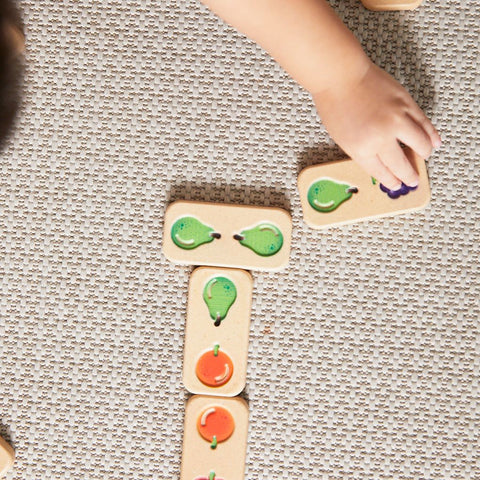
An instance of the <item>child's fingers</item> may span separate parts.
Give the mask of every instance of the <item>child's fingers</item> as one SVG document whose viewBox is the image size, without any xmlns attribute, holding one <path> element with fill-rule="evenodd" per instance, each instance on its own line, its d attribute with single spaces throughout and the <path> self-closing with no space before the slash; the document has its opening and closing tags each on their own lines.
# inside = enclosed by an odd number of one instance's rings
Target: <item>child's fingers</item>
<svg viewBox="0 0 480 480">
<path fill-rule="evenodd" d="M 392 173 L 394 175 L 404 183 L 409 186 L 413 187 L 417 186 L 419 182 L 419 178 L 412 165 L 405 155 L 397 141 L 393 141 L 389 146 L 384 148 L 378 155 L 380 159 Z"/>
<path fill-rule="evenodd" d="M 409 146 L 424 159 L 428 158 L 432 152 L 433 146 L 429 136 L 425 130 L 415 121 L 408 116 L 401 128 L 398 130 L 397 137 L 398 140 Z"/>
<path fill-rule="evenodd" d="M 429 137 L 432 144 L 434 148 L 438 148 L 441 144 L 441 138 L 438 132 L 430 120 L 419 107 L 415 103 L 415 109 L 408 115 L 422 127 Z"/>
<path fill-rule="evenodd" d="M 398 190 L 401 186 L 401 182 L 385 165 L 379 158 L 378 156 L 372 156 L 359 159 L 355 159 L 367 172 L 367 173 L 373 177 L 381 183 L 386 187 L 392 190 Z"/>
</svg>

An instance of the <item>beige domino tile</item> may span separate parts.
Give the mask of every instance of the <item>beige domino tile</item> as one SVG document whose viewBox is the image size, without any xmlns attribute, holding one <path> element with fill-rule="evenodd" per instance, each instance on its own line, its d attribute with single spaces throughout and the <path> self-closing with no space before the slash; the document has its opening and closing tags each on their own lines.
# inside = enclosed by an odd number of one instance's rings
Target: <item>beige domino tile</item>
<svg viewBox="0 0 480 480">
<path fill-rule="evenodd" d="M 214 267 L 199 267 L 192 273 L 189 286 L 183 370 L 183 381 L 186 389 L 193 393 L 223 396 L 236 396 L 245 388 L 253 282 L 251 275 L 243 270 Z M 203 366 L 205 373 L 200 378 L 197 374 L 197 369 Z M 213 317 L 217 318 L 218 313 L 223 318 L 216 327 Z M 235 298 L 231 295 L 233 289 L 237 290 Z M 209 302 L 209 306 L 204 299 L 205 294 Z M 215 354 L 215 344 L 219 347 Z M 228 288 L 226 295 L 223 288 Z"/>
<path fill-rule="evenodd" d="M 0 478 L 2 478 L 12 466 L 14 462 L 14 450 L 4 439 L 0 437 Z"/>
<path fill-rule="evenodd" d="M 168 207 L 165 215 L 163 249 L 165 256 L 173 262 L 182 264 L 229 267 L 257 270 L 278 270 L 285 267 L 289 261 L 292 226 L 289 212 L 278 208 L 182 201 L 177 201 Z M 190 226 L 181 232 L 177 227 L 185 217 L 192 218 L 202 226 L 193 235 Z M 261 247 L 260 254 L 256 253 L 250 248 L 241 244 L 234 236 L 244 233 L 245 241 L 255 239 L 257 247 Z M 267 256 L 262 254 L 271 252 L 270 247 L 276 252 Z M 222 238 L 213 238 L 209 232 L 213 234 Z M 181 249 L 177 244 L 185 245 Z M 207 244 L 204 239 L 210 240 Z M 178 244 L 174 242 L 174 237 Z"/>
<path fill-rule="evenodd" d="M 374 218 L 389 216 L 420 210 L 426 206 L 430 199 L 430 189 L 425 161 L 410 149 L 406 148 L 405 153 L 412 162 L 420 178 L 418 188 L 396 199 L 389 198 L 387 194 L 380 190 L 379 183 L 373 184 L 372 179 L 358 164 L 350 159 L 326 163 L 314 166 L 308 167 L 301 172 L 298 179 L 298 183 L 304 219 L 309 226 L 316 229 L 320 229 L 329 226 L 347 224 Z M 329 179 L 358 188 L 358 193 L 353 193 L 351 197 L 339 205 L 335 210 L 328 212 L 320 212 L 314 209 L 308 202 L 308 192 L 311 185 L 322 178 Z"/>
<path fill-rule="evenodd" d="M 364 6 L 368 9 L 377 11 L 396 10 L 411 10 L 417 8 L 422 2 L 422 0 L 361 0 Z"/>
<path fill-rule="evenodd" d="M 246 451 L 248 432 L 248 405 L 241 397 L 232 398 L 197 395 L 189 399 L 186 406 L 184 430 L 182 462 L 180 480 L 244 480 Z M 214 449 L 211 440 L 213 434 L 218 434 L 218 438 L 228 437 L 225 441 L 218 441 Z M 199 423 L 204 425 L 200 427 L 207 440 L 199 433 Z M 233 433 L 230 423 L 228 419 L 233 420 Z"/>
</svg>

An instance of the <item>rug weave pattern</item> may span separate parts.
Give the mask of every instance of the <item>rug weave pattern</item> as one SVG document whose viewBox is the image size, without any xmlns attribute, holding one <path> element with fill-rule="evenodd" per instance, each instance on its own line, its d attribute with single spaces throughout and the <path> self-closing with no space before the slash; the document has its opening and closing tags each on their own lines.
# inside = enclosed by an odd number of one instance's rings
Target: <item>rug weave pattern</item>
<svg viewBox="0 0 480 480">
<path fill-rule="evenodd" d="M 163 214 L 168 203 L 181 198 L 286 207 L 292 213 L 294 228 L 290 268 L 277 274 L 255 273 L 247 388 L 243 394 L 251 406 L 246 478 L 275 479 L 480 479 L 478 436 L 480 430 L 479 225 L 480 79 L 478 49 L 479 15 L 476 1 L 427 0 L 413 12 L 373 13 L 354 0 L 334 0 L 333 6 L 357 36 L 371 57 L 404 84 L 443 134 L 444 144 L 428 161 L 433 200 L 424 212 L 315 232 L 303 224 L 296 182 L 299 171 L 306 166 L 343 157 L 318 119 L 309 96 L 262 51 L 194 1 L 88 1 L 21 2 L 28 42 L 24 101 L 15 134 L 0 156 L 0 433 L 14 445 L 18 458 L 8 480 L 178 479 L 186 394 L 181 383 L 184 322 L 190 269 L 170 264 L 161 254 Z"/>
</svg>

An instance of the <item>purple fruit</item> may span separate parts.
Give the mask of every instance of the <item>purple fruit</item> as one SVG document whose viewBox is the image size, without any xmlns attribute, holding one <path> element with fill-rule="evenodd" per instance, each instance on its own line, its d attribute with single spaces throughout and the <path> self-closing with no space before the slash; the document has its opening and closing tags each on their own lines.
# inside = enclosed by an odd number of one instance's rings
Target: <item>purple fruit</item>
<svg viewBox="0 0 480 480">
<path fill-rule="evenodd" d="M 386 187 L 382 184 L 380 184 L 380 189 L 385 193 L 392 199 L 396 199 L 403 195 L 407 195 L 410 191 L 416 190 L 418 186 L 413 187 L 409 187 L 403 183 L 399 189 L 395 190 L 391 190 Z"/>
</svg>

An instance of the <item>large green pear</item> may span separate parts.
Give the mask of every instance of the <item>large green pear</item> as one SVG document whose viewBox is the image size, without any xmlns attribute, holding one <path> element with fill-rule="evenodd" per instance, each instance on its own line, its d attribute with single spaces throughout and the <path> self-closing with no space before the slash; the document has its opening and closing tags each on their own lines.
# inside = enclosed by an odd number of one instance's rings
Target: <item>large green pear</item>
<svg viewBox="0 0 480 480">
<path fill-rule="evenodd" d="M 261 256 L 270 256 L 275 254 L 283 247 L 283 235 L 279 228 L 270 223 L 262 223 L 251 228 L 244 230 L 239 234 L 234 235 L 234 238 L 240 242 L 243 245 L 249 248 L 257 254 Z"/>
<path fill-rule="evenodd" d="M 327 178 L 322 178 L 312 184 L 308 191 L 308 203 L 317 211 L 325 213 L 333 211 L 337 208 L 344 202 L 352 197 L 352 194 L 358 192 L 358 188 Z"/>
<path fill-rule="evenodd" d="M 215 233 L 214 229 L 204 224 L 195 217 L 186 216 L 177 220 L 173 225 L 171 229 L 171 237 L 174 243 L 180 248 L 188 250 L 196 248 L 203 244 L 211 242 L 216 238 L 220 238 L 220 233 Z"/>
<path fill-rule="evenodd" d="M 215 326 L 219 326 L 222 320 L 226 317 L 229 310 L 235 301 L 237 296 L 237 290 L 234 283 L 228 278 L 220 276 L 215 276 L 208 281 L 203 290 L 203 298 L 208 308 L 210 316 L 215 322 Z"/>
</svg>

